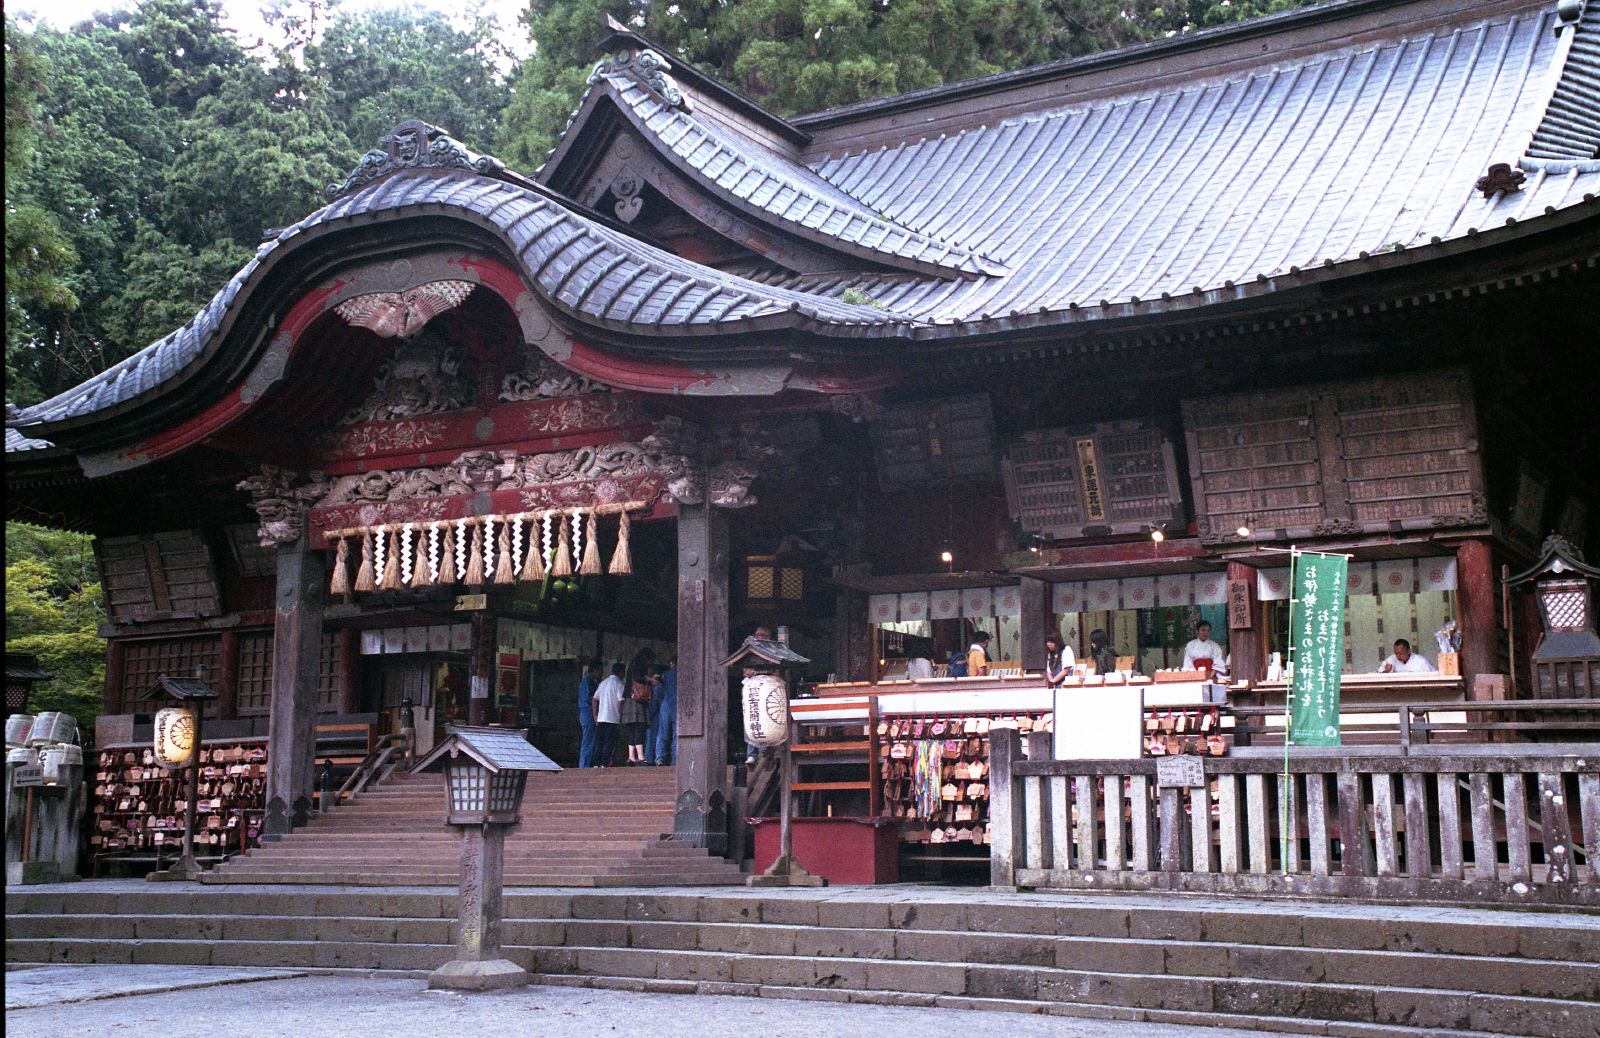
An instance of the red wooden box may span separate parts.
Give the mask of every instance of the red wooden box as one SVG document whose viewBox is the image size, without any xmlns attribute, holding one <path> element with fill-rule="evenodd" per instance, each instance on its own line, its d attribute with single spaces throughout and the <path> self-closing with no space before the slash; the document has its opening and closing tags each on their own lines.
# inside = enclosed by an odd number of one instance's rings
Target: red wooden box
<svg viewBox="0 0 1600 1038">
<path fill-rule="evenodd" d="M 899 846 L 898 829 L 891 819 L 864 817 L 809 817 L 792 819 L 793 853 L 798 862 L 810 872 L 825 877 L 831 885 L 893 883 L 899 881 Z M 755 875 L 765 871 L 777 857 L 780 840 L 780 819 L 775 816 L 750 819 L 755 831 Z"/>
</svg>

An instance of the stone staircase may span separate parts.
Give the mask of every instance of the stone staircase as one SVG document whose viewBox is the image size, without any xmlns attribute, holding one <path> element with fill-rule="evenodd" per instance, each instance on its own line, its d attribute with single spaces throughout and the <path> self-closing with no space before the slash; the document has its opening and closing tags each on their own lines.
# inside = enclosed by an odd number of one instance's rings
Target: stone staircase
<svg viewBox="0 0 1600 1038">
<path fill-rule="evenodd" d="M 735 884 L 743 881 L 739 867 L 699 849 L 662 838 L 673 829 L 675 774 L 671 768 L 578 769 L 530 775 L 524 801 L 523 822 L 506 835 L 506 886 L 610 886 Z M 204 875 L 207 883 L 345 883 L 367 885 L 455 885 L 459 879 L 460 831 L 444 823 L 445 793 L 441 774 L 399 775 L 274 843 L 265 843 Z"/>
<path fill-rule="evenodd" d="M 724 890 L 508 891 L 503 932 L 508 956 L 534 971 L 538 983 L 662 991 L 955 1007 L 1344 1036 L 1495 1035 L 1590 1038 L 1600 1032 L 1600 916 L 1482 910 L 1188 898 L 1180 895 L 1046 895 L 890 886 L 803 891 Z M 175 889 L 128 881 L 97 881 L 62 887 L 6 891 L 7 962 L 139 962 L 397 972 L 418 976 L 447 960 L 455 895 L 447 890 L 272 886 Z"/>
</svg>

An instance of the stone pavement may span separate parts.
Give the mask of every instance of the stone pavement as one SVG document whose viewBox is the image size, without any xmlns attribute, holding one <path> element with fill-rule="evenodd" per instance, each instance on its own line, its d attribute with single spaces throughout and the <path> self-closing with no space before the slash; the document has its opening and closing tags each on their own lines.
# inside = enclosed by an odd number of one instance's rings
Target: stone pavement
<svg viewBox="0 0 1600 1038">
<path fill-rule="evenodd" d="M 611 1034 L 640 1034 L 658 1038 L 855 1038 L 869 1034 L 1005 1034 L 1009 1038 L 1272 1038 L 1277 1032 L 1039 1016 L 966 1010 L 697 995 L 652 994 L 546 986 L 475 995 L 427 991 L 422 981 L 350 975 L 310 975 L 240 984 L 212 981 L 213 986 L 34 1006 L 6 1012 L 6 1028 L 13 1038 L 104 1038 L 108 1035 L 142 1035 L 189 1031 L 180 1021 L 203 1021 L 206 1033 L 305 1038 L 336 1033 L 342 1038 L 387 1038 L 410 1033 L 493 1034 L 509 1031 L 544 1038 L 583 1038 Z M 7 973 L 8 1002 L 12 984 L 29 974 L 73 970 L 85 973 L 80 985 L 104 990 L 116 983 L 131 984 L 141 970 L 183 974 L 202 984 L 208 974 L 266 973 L 205 968 L 77 966 L 43 968 Z"/>
<path fill-rule="evenodd" d="M 290 978 L 303 975 L 297 971 L 270 969 L 197 968 L 167 965 L 41 966 L 8 970 L 5 979 L 5 1007 L 8 1015 L 15 1010 L 221 985 Z"/>
</svg>

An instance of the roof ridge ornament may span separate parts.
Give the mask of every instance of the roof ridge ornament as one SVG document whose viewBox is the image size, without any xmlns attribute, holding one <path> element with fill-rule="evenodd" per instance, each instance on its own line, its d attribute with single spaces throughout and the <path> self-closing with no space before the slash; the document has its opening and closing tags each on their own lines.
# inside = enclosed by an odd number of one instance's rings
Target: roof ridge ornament
<svg viewBox="0 0 1600 1038">
<path fill-rule="evenodd" d="M 587 80 L 587 85 L 592 86 L 605 76 L 622 75 L 631 78 L 660 97 L 668 106 L 688 111 L 690 107 L 685 97 L 670 74 L 672 64 L 658 52 L 647 48 L 636 50 L 622 48 L 606 60 L 597 63 Z"/>
<path fill-rule="evenodd" d="M 476 154 L 440 128 L 420 120 L 406 120 L 381 138 L 378 147 L 368 150 L 343 182 L 325 186 L 324 196 L 330 203 L 380 178 L 405 169 L 459 169 L 487 176 L 497 175 L 505 171 L 505 164 L 495 157 Z"/>
</svg>

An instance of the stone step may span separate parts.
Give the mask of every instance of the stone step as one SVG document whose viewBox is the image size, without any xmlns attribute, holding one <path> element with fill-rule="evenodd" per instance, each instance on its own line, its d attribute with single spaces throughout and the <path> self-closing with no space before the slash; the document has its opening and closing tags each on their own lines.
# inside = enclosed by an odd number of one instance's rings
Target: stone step
<svg viewBox="0 0 1600 1038">
<path fill-rule="evenodd" d="M 507 872 L 502 883 L 508 887 L 586 888 L 604 887 L 635 887 L 645 884 L 662 887 L 687 887 L 743 884 L 743 874 L 738 872 L 675 872 L 652 868 L 649 872 L 627 874 L 555 872 L 527 874 Z M 209 873 L 201 881 L 208 884 L 321 885 L 349 884 L 363 886 L 446 886 L 458 883 L 458 873 L 417 871 L 394 873 L 354 871 L 336 870 L 295 872 L 255 871 L 247 873 Z"/>
</svg>

